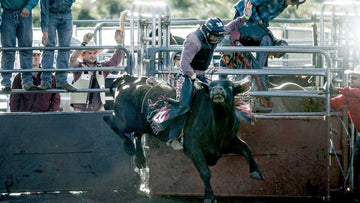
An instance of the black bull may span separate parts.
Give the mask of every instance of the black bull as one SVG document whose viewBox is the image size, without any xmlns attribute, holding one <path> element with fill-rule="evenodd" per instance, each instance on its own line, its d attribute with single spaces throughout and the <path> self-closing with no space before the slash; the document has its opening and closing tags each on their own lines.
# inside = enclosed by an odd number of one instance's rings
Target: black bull
<svg viewBox="0 0 360 203">
<path fill-rule="evenodd" d="M 193 97 L 191 110 L 188 112 L 186 121 L 183 129 L 184 139 L 184 152 L 192 161 L 199 172 L 205 186 L 205 202 L 215 202 L 215 196 L 210 184 L 211 173 L 209 167 L 216 164 L 222 154 L 234 153 L 243 155 L 249 163 L 250 175 L 252 178 L 264 180 L 262 173 L 253 157 L 250 149 L 246 143 L 239 138 L 236 134 L 239 128 L 239 120 L 234 102 L 235 95 L 246 90 L 251 86 L 249 81 L 235 84 L 229 80 L 213 81 L 209 86 L 199 83 L 194 84 L 197 90 Z M 142 156 L 135 149 L 131 141 L 126 135 L 126 133 L 135 133 L 135 136 L 141 136 L 142 133 L 148 133 L 166 142 L 168 135 L 168 128 L 155 135 L 148 121 L 148 117 L 154 109 L 163 104 L 161 97 L 175 97 L 175 91 L 166 84 L 154 82 L 145 77 L 138 78 L 128 75 L 124 75 L 112 82 L 111 90 L 116 87 L 113 116 L 104 117 L 104 119 L 115 132 L 124 140 L 128 153 Z"/>
</svg>

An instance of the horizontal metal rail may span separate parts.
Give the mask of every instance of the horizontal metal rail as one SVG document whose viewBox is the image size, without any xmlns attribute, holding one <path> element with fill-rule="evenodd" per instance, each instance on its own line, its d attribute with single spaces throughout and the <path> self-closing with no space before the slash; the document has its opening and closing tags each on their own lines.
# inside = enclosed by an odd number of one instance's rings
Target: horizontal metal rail
<svg viewBox="0 0 360 203">
<path fill-rule="evenodd" d="M 325 95 L 324 91 L 294 91 L 284 90 L 280 90 L 278 91 L 253 91 L 249 92 L 250 96 L 256 96 L 275 97 L 302 97 L 317 98 L 321 98 L 326 99 L 326 95 Z"/>
<path fill-rule="evenodd" d="M 118 71 L 125 70 L 125 67 L 90 67 L 82 68 L 84 67 L 80 67 L 78 68 L 64 68 L 46 69 L 41 68 L 29 69 L 23 69 L 5 70 L 0 70 L 0 73 L 5 73 L 12 72 L 16 73 L 21 72 L 74 72 L 93 71 Z"/>
<path fill-rule="evenodd" d="M 30 90 L 16 89 L 12 89 L 10 93 L 11 94 L 20 94 L 37 93 L 69 93 L 69 92 L 63 89 L 56 89 L 38 90 Z M 106 88 L 102 89 L 78 89 L 70 93 L 91 93 L 106 92 L 110 92 L 110 90 L 109 88 Z M 9 94 L 9 92 L 3 93 L 5 92 L 0 91 L 0 94 Z"/>
<path fill-rule="evenodd" d="M 322 76 L 326 76 L 326 69 L 313 68 L 305 69 L 307 68 L 299 69 L 286 69 L 282 68 L 282 69 L 271 68 L 268 68 L 264 69 L 220 69 L 212 73 L 213 74 L 222 74 L 239 75 L 243 74 L 256 75 L 309 75 Z"/>
<path fill-rule="evenodd" d="M 128 49 L 122 46 L 72 46 L 70 47 L 0 47 L 0 51 L 15 51 L 20 50 L 18 51 L 40 50 L 81 50 L 104 49 L 119 49 L 123 50 L 126 55 L 126 60 L 127 64 L 126 67 L 100 67 L 78 68 L 62 68 L 42 69 L 44 68 L 38 69 L 20 69 L 6 70 L 0 69 L 0 73 L 13 72 L 70 72 L 93 71 L 119 71 L 124 70 L 128 72 L 130 74 L 132 74 L 132 56 L 128 50 Z M 124 60 L 125 58 L 121 59 Z"/>
<path fill-rule="evenodd" d="M 328 68 L 320 69 L 316 74 L 326 77 L 326 83 L 331 85 L 331 77 L 332 61 L 329 53 L 323 49 L 317 48 L 318 47 L 306 48 L 307 49 L 297 47 L 295 48 L 289 46 L 285 48 L 269 46 L 270 47 L 252 47 L 246 46 L 248 47 L 219 47 L 214 50 L 217 52 L 269 52 L 292 53 L 299 53 L 320 54 L 324 56 Z M 150 68 L 150 74 L 156 74 L 155 65 L 156 53 L 161 52 L 178 51 L 182 50 L 177 47 L 161 48 L 155 47 L 148 48 Z M 317 95 L 313 94 L 309 95 L 305 94 L 302 94 L 301 97 L 316 97 L 325 99 L 325 103 L 326 113 L 329 114 L 330 112 L 330 94 L 329 85 L 327 85 L 323 95 Z M 255 93 L 251 91 L 251 94 L 258 96 L 274 96 L 278 93 L 281 91 L 276 91 L 275 93 L 271 93 L 267 91 L 260 91 Z M 284 75 L 289 74 L 295 74 L 296 72 L 289 70 L 282 70 L 278 72 Z M 265 74 L 268 69 L 257 69 L 258 73 L 253 73 L 256 74 L 261 73 Z M 295 94 L 290 96 L 296 96 Z M 238 69 L 242 72 L 243 70 Z"/>
</svg>

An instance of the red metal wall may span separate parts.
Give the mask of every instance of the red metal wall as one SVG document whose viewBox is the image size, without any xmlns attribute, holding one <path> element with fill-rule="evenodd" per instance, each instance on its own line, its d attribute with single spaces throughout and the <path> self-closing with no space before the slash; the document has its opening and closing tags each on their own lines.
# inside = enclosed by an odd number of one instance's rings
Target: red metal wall
<svg viewBox="0 0 360 203">
<path fill-rule="evenodd" d="M 211 167 L 212 175 L 211 183 L 216 195 L 225 196 L 275 196 L 298 197 L 319 197 L 330 196 L 330 185 L 335 188 L 343 185 L 338 165 L 329 153 L 329 121 L 322 116 L 312 116 L 306 119 L 300 116 L 295 119 L 281 118 L 259 118 L 255 121 L 255 125 L 242 124 L 239 131 L 240 137 L 247 142 L 252 150 L 253 154 L 265 176 L 265 181 L 252 180 L 249 176 L 248 162 L 241 156 L 232 155 L 221 158 L 215 167 Z M 156 139 L 151 139 L 149 157 L 150 179 L 150 189 L 152 195 L 204 195 L 204 187 L 198 173 L 190 160 L 181 152 L 176 152 Z M 336 118 L 331 118 L 332 127 L 336 130 L 335 144 L 339 149 L 343 149 L 344 139 L 340 123 Z M 347 157 L 342 157 L 339 152 L 341 161 L 345 162 Z"/>
</svg>

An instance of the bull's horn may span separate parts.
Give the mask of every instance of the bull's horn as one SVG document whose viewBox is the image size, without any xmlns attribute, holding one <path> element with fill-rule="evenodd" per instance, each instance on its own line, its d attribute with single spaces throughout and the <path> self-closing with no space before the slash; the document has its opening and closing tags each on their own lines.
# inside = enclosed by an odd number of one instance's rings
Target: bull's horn
<svg viewBox="0 0 360 203">
<path fill-rule="evenodd" d="M 208 86 L 208 85 L 197 78 L 196 78 L 194 82 L 194 88 L 197 90 L 199 90 L 203 88 L 208 92 L 209 87 Z"/>
<path fill-rule="evenodd" d="M 234 95 L 238 95 L 237 94 L 249 91 L 252 88 L 253 84 L 251 78 L 251 76 L 248 76 L 243 79 L 239 81 L 234 82 Z"/>
</svg>

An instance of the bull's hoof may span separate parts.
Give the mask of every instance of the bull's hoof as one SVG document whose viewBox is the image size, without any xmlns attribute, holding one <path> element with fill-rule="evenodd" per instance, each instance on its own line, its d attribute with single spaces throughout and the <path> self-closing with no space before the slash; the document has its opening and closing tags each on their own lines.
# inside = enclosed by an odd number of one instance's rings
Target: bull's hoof
<svg viewBox="0 0 360 203">
<path fill-rule="evenodd" d="M 215 199 L 206 199 L 202 202 L 205 203 L 217 203 L 217 200 Z"/>
<path fill-rule="evenodd" d="M 261 180 L 265 180 L 265 179 L 262 173 L 261 172 L 253 171 L 255 172 L 251 172 L 250 175 L 251 178 Z"/>
</svg>

